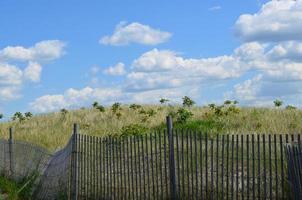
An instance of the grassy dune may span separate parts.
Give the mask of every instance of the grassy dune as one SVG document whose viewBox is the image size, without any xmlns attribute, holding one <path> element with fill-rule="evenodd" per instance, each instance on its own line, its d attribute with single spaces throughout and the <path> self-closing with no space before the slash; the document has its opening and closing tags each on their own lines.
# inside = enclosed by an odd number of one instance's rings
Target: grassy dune
<svg viewBox="0 0 302 200">
<path fill-rule="evenodd" d="M 8 138 L 8 127 L 15 127 L 15 139 L 28 141 L 44 147 L 52 151 L 59 149 L 65 145 L 70 137 L 72 132 L 72 124 L 77 122 L 80 126 L 80 132 L 86 134 L 99 136 L 112 135 L 118 136 L 122 134 L 128 134 L 132 132 L 146 131 L 149 129 L 161 128 L 165 127 L 165 116 L 172 112 L 176 112 L 181 106 L 173 106 L 147 105 L 135 110 L 124 104 L 119 111 L 120 116 L 113 112 L 110 107 L 106 107 L 104 112 L 94 108 L 83 108 L 78 110 L 68 111 L 67 113 L 59 112 L 33 116 L 32 118 L 21 121 L 17 120 L 13 121 L 0 123 L 0 137 Z M 218 115 L 209 107 L 201 107 L 195 106 L 187 109 L 194 114 L 186 123 L 174 123 L 175 127 L 180 128 L 186 128 L 199 129 L 203 131 L 207 131 L 223 133 L 229 133 L 233 132 L 248 133 L 254 132 L 263 133 L 288 133 L 290 134 L 302 132 L 302 111 L 297 109 L 267 108 L 239 108 L 234 112 Z"/>
</svg>

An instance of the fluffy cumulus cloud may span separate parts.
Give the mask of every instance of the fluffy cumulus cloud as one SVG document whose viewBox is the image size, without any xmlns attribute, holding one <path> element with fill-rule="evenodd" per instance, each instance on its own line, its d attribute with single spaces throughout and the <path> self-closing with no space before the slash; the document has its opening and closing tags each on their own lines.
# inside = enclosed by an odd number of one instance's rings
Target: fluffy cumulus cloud
<svg viewBox="0 0 302 200">
<path fill-rule="evenodd" d="M 43 112 L 56 111 L 63 108 L 72 108 L 80 106 L 86 106 L 90 104 L 94 101 L 99 101 L 103 103 L 111 103 L 121 98 L 122 96 L 121 90 L 116 88 L 96 88 L 87 87 L 78 90 L 71 88 L 65 91 L 64 94 L 45 95 L 38 98 L 31 102 L 30 106 L 34 111 L 39 112 Z"/>
<path fill-rule="evenodd" d="M 43 41 L 37 43 L 33 46 L 28 48 L 21 46 L 9 46 L 4 48 L 0 50 L 0 100 L 11 100 L 19 98 L 21 96 L 20 92 L 23 85 L 28 82 L 39 82 L 40 80 L 42 69 L 42 65 L 39 63 L 45 63 L 45 62 L 60 58 L 64 54 L 64 50 L 65 44 L 58 40 L 49 40 Z M 21 63 L 27 66 L 24 68 L 11 63 Z"/>
<path fill-rule="evenodd" d="M 127 82 L 126 86 L 128 90 L 147 90 L 163 88 L 178 88 L 190 85 L 192 87 L 198 87 L 198 85 L 208 81 L 226 80 L 238 77 L 249 67 L 248 64 L 243 64 L 242 59 L 248 59 L 246 55 L 241 56 L 237 55 L 240 50 L 239 48 L 231 55 L 227 55 L 209 58 L 202 58 L 198 59 L 194 58 L 185 58 L 172 51 L 166 50 L 162 50 L 152 49 L 133 61 L 132 66 L 133 71 L 127 75 Z M 251 49 L 250 52 L 245 52 L 245 54 L 252 53 Z"/>
<path fill-rule="evenodd" d="M 9 46 L 1 50 L 0 51 L 0 60 L 9 61 L 13 60 L 22 61 L 47 61 L 57 59 L 61 57 L 64 53 L 64 51 L 65 43 L 62 42 L 58 40 L 48 40 L 46 41 L 42 41 L 37 43 L 33 46 L 28 48 L 26 48 L 22 46 Z"/>
<path fill-rule="evenodd" d="M 116 65 L 108 67 L 108 68 L 104 70 L 104 73 L 108 75 L 116 76 L 120 76 L 126 74 L 125 65 L 125 64 L 120 62 L 116 64 Z"/>
<path fill-rule="evenodd" d="M 238 37 L 245 41 L 256 41 L 271 42 L 293 40 L 302 40 L 302 0 L 293 1 L 295 0 L 283 0 L 281 1 L 271 1 L 263 5 L 261 9 L 257 13 L 253 14 L 247 14 L 241 15 L 235 24 L 235 30 Z"/>
<path fill-rule="evenodd" d="M 135 22 L 128 24 L 124 22 L 122 22 L 116 26 L 114 33 L 110 36 L 105 36 L 100 39 L 101 44 L 118 46 L 125 45 L 132 43 L 135 43 L 147 45 L 154 45 L 159 44 L 165 42 L 170 39 L 172 35 L 171 33 L 159 30 L 160 29 L 155 29 L 147 25 L 142 24 Z"/>
<path fill-rule="evenodd" d="M 39 63 L 33 62 L 29 62 L 28 66 L 24 69 L 24 75 L 25 79 L 27 79 L 33 82 L 38 82 L 40 81 L 40 77 L 42 69 L 42 67 Z"/>
</svg>

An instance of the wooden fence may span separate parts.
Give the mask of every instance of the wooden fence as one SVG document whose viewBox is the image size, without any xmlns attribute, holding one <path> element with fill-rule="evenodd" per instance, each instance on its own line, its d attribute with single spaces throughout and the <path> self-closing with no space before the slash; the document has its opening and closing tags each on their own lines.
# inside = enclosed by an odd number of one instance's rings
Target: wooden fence
<svg viewBox="0 0 302 200">
<path fill-rule="evenodd" d="M 103 137 L 103 138 L 79 134 L 75 130 L 72 141 L 72 146 L 70 182 L 70 199 L 288 199 L 288 195 L 287 162 L 285 154 L 284 145 L 290 143 L 301 143 L 301 135 L 263 134 L 225 134 L 214 135 L 188 130 L 176 130 L 172 128 L 171 118 L 167 116 L 167 129 L 163 131 L 155 131 L 146 135 L 127 136 L 123 138 Z"/>
<path fill-rule="evenodd" d="M 292 144 L 286 145 L 286 150 L 288 169 L 288 181 L 290 189 L 291 197 L 296 200 L 301 200 L 302 198 L 302 147 L 301 143 L 299 144 Z"/>
</svg>

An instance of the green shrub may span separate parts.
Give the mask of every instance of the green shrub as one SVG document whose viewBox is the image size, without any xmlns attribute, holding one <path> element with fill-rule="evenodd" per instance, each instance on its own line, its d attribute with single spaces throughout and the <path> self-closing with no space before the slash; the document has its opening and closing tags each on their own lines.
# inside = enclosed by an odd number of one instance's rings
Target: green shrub
<svg viewBox="0 0 302 200">
<path fill-rule="evenodd" d="M 170 100 L 163 98 L 162 98 L 158 101 L 162 104 L 164 104 Z"/>
<path fill-rule="evenodd" d="M 288 110 L 293 110 L 298 109 L 296 107 L 291 105 L 287 105 L 286 108 Z"/>
<path fill-rule="evenodd" d="M 153 109 L 149 109 L 146 113 L 149 117 L 153 117 L 152 116 L 156 115 L 156 111 Z"/>
<path fill-rule="evenodd" d="M 66 115 L 68 112 L 68 110 L 64 108 L 59 111 L 64 115 Z"/>
<path fill-rule="evenodd" d="M 111 109 L 114 114 L 122 110 L 121 105 L 122 104 L 117 102 L 113 104 L 111 108 Z"/>
<path fill-rule="evenodd" d="M 98 101 L 97 103 L 96 101 L 92 104 L 93 108 L 97 108 L 99 106 Z"/>
<path fill-rule="evenodd" d="M 146 134 L 148 129 L 145 127 L 139 124 L 130 124 L 132 125 L 123 126 L 121 132 L 121 137 L 123 137 L 131 135 L 142 135 Z"/>
<path fill-rule="evenodd" d="M 282 106 L 283 102 L 283 101 L 277 99 L 273 102 L 275 106 L 275 107 L 279 107 Z"/>
<path fill-rule="evenodd" d="M 194 105 L 195 103 L 192 99 L 187 96 L 185 96 L 181 99 L 183 99 L 183 106 L 186 107 L 190 107 Z"/>
<path fill-rule="evenodd" d="M 12 120 L 16 121 L 14 120 L 19 120 L 20 122 L 25 120 L 25 118 L 21 112 L 17 112 L 13 115 Z"/>
<path fill-rule="evenodd" d="M 105 112 L 105 107 L 101 105 L 99 105 L 95 108 L 101 112 Z"/>
<path fill-rule="evenodd" d="M 229 105 L 233 103 L 232 102 L 231 100 L 225 100 L 224 103 L 225 105 Z"/>
<path fill-rule="evenodd" d="M 24 114 L 27 119 L 28 119 L 32 118 L 33 114 L 31 112 L 27 112 L 25 113 Z"/>
<path fill-rule="evenodd" d="M 141 108 L 143 106 L 136 104 L 132 104 L 128 107 L 133 110 L 137 110 Z"/>
<path fill-rule="evenodd" d="M 193 113 L 188 110 L 184 109 L 185 108 L 180 108 L 179 110 L 178 108 L 177 115 L 177 121 L 178 123 L 182 123 L 182 124 L 187 122 L 193 115 Z"/>
</svg>

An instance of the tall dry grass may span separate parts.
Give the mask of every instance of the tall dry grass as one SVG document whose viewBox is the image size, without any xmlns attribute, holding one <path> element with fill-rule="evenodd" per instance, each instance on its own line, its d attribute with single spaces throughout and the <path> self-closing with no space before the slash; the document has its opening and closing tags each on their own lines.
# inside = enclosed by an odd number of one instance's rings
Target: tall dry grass
<svg viewBox="0 0 302 200">
<path fill-rule="evenodd" d="M 17 121 L 13 121 L 0 123 L 0 137 L 8 138 L 8 131 L 9 127 L 14 127 L 15 131 L 14 135 L 15 139 L 22 140 L 37 144 L 46 148 L 52 151 L 62 148 L 66 144 L 72 133 L 72 127 L 73 123 L 78 123 L 80 127 L 80 132 L 85 134 L 98 136 L 113 135 L 120 135 L 123 127 L 134 124 L 138 124 L 149 129 L 164 127 L 165 117 L 170 111 L 176 111 L 178 107 L 151 105 L 142 106 L 144 110 L 148 110 L 153 109 L 157 113 L 153 116 L 148 118 L 147 122 L 142 122 L 142 118 L 146 115 L 140 114 L 139 110 L 132 110 L 127 105 L 123 105 L 121 112 L 121 117 L 119 118 L 113 113 L 109 107 L 103 112 L 93 108 L 89 108 L 70 111 L 65 114 L 59 112 L 40 115 L 35 116 L 30 119 L 21 122 Z M 200 107 L 196 106 L 189 109 L 194 114 L 192 118 L 188 123 L 200 129 L 224 133 L 234 132 L 247 133 L 255 132 L 268 133 L 286 133 L 290 134 L 302 132 L 302 110 L 291 110 L 272 108 L 240 108 L 239 113 L 232 113 L 228 115 L 219 116 L 215 116 L 208 107 Z M 186 128 L 186 125 L 181 126 Z"/>
</svg>

